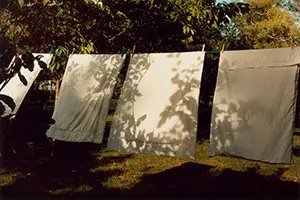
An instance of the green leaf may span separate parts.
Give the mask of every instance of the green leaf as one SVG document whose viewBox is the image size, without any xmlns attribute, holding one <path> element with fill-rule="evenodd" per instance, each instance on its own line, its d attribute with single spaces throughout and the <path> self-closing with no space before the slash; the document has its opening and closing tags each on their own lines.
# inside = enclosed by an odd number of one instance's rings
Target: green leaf
<svg viewBox="0 0 300 200">
<path fill-rule="evenodd" d="M 24 0 L 18 0 L 18 3 L 21 8 L 24 6 Z"/>
<path fill-rule="evenodd" d="M 56 55 L 59 56 L 61 55 L 62 51 L 62 49 L 60 48 L 56 50 Z"/>
<path fill-rule="evenodd" d="M 212 25 L 212 29 L 213 28 L 217 29 L 218 27 L 217 23 L 215 21 Z"/>
<path fill-rule="evenodd" d="M 56 17 L 60 17 L 64 12 L 64 11 L 65 10 L 61 9 L 57 12 Z"/>
</svg>

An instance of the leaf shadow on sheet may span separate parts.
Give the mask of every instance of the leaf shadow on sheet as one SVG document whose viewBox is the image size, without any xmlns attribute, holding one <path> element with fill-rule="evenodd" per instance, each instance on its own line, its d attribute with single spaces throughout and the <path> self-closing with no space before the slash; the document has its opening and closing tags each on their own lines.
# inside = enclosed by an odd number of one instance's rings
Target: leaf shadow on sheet
<svg viewBox="0 0 300 200">
<path fill-rule="evenodd" d="M 176 86 L 176 91 L 169 96 L 168 103 L 161 112 L 159 118 L 155 127 L 152 127 L 152 131 L 147 130 L 140 125 L 147 119 L 147 114 L 140 114 L 138 117 L 134 111 L 135 107 L 136 99 L 143 95 L 139 90 L 139 84 L 147 74 L 147 72 L 151 66 L 150 60 L 148 54 L 140 54 L 132 58 L 131 64 L 136 66 L 128 69 L 127 77 L 123 86 L 117 109 L 113 120 L 109 146 L 114 146 L 114 149 L 119 149 L 130 152 L 143 153 L 150 153 L 154 154 L 175 156 L 175 152 L 180 148 L 190 148 L 190 145 L 182 145 L 187 141 L 192 144 L 196 142 L 196 131 L 198 112 L 198 98 L 190 94 L 193 90 L 199 90 L 200 84 L 199 78 L 194 75 L 199 73 L 199 69 L 178 69 L 174 66 L 170 82 Z M 174 121 L 170 128 L 167 128 L 162 132 L 158 130 L 170 120 Z M 169 54 L 168 57 L 177 60 L 177 65 L 180 66 L 180 54 Z M 153 95 L 160 96 L 154 89 Z M 153 111 L 157 106 L 153 104 Z M 186 156 L 183 152 L 181 156 Z M 158 79 L 152 81 L 160 81 Z M 142 110 L 143 108 L 138 108 Z"/>
<path fill-rule="evenodd" d="M 91 55 L 91 61 L 83 66 L 75 62 L 71 63 L 67 69 L 69 76 L 64 77 L 65 81 L 62 86 L 59 95 L 57 113 L 67 111 L 69 117 L 63 119 L 58 115 L 58 119 L 55 125 L 58 129 L 66 131 L 74 131 L 82 133 L 82 142 L 86 142 L 95 140 L 100 141 L 105 129 L 106 118 L 108 111 L 109 102 L 111 98 L 118 74 L 124 60 L 118 55 L 112 55 L 108 54 L 99 56 L 95 55 Z M 72 140 L 71 136 L 65 140 Z M 65 108 L 61 106 L 60 103 L 64 104 Z M 85 66 L 85 70 L 81 68 Z M 88 128 L 89 133 L 86 132 Z"/>
<path fill-rule="evenodd" d="M 267 161 L 274 153 L 274 146 L 281 146 L 282 150 L 282 157 L 287 157 L 287 152 L 291 151 L 291 146 L 287 144 L 285 137 L 280 133 L 292 132 L 292 125 L 288 120 L 293 109 L 292 105 L 285 106 L 286 95 L 291 95 L 288 87 L 285 91 L 279 92 L 274 89 L 274 92 L 269 91 L 265 93 L 261 92 L 266 90 L 272 84 L 270 83 L 257 92 L 252 88 L 257 80 L 250 77 L 245 81 L 237 78 L 235 83 L 244 86 L 244 91 L 232 86 L 234 85 L 233 79 L 237 77 L 239 73 L 234 72 L 236 76 L 232 76 L 231 72 L 227 71 L 219 70 L 218 79 L 211 120 L 211 136 L 210 140 L 211 144 L 211 155 L 222 154 L 237 156 L 245 156 L 252 155 L 249 158 L 261 159 Z M 266 101 L 273 97 L 279 105 L 274 109 L 274 103 Z M 277 74 L 271 76 L 276 77 L 279 81 L 283 81 L 285 77 L 278 79 Z M 274 133 L 275 137 L 270 137 L 270 133 Z M 260 74 L 259 80 L 265 76 Z M 248 83 L 251 90 L 249 90 Z"/>
<path fill-rule="evenodd" d="M 18 102 L 20 101 L 18 99 L 14 99 L 8 95 L 4 94 L 1 93 L 1 90 L 4 89 L 7 84 L 9 84 L 12 79 L 16 79 L 25 86 L 29 85 L 28 84 L 28 80 L 27 79 L 22 73 L 23 70 L 28 70 L 29 72 L 33 72 L 33 69 L 39 67 L 44 70 L 47 65 L 45 62 L 41 60 L 42 56 L 39 55 L 35 57 L 32 54 L 28 53 L 23 55 L 22 60 L 18 57 L 15 59 L 18 59 L 16 63 L 14 60 L 11 66 L 11 70 L 7 72 L 3 70 L 0 71 L 0 77 L 1 75 L 0 83 L 0 106 L 1 104 L 0 111 L 0 117 L 5 111 L 7 116 L 14 112 L 15 109 L 17 105 L 16 105 L 15 101 Z M 6 108 L 9 107 L 10 111 Z"/>
</svg>

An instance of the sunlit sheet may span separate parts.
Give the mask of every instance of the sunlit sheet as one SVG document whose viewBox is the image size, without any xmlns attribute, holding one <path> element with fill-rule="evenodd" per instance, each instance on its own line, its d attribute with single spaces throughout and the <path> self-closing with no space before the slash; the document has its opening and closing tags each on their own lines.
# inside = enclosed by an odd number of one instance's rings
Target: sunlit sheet
<svg viewBox="0 0 300 200">
<path fill-rule="evenodd" d="M 197 124 L 198 102 L 204 55 L 202 52 L 187 52 L 185 53 L 168 53 L 138 54 L 133 57 L 130 64 L 112 124 L 110 135 L 108 142 L 108 149 L 131 152 L 184 157 L 188 157 L 193 158 L 195 154 L 195 148 Z"/>
<path fill-rule="evenodd" d="M 258 50 L 236 51 L 227 51 L 221 53 L 218 76 L 213 105 L 211 128 L 211 136 L 210 155 L 224 154 L 275 163 L 287 163 L 291 162 L 292 154 L 292 143 L 293 125 L 296 106 L 295 107 L 297 75 L 297 66 L 300 62 L 300 48 L 288 48 L 284 49 L 272 49 Z"/>
<path fill-rule="evenodd" d="M 47 133 L 47 136 L 58 140 L 76 142 L 85 142 L 100 143 L 102 142 L 109 102 L 111 98 L 118 74 L 123 64 L 124 60 L 120 55 L 70 55 L 59 94 L 57 103 L 54 110 L 53 119 L 55 120 L 55 124 L 51 126 Z"/>
<path fill-rule="evenodd" d="M 6 85 L 3 88 L 0 92 L 1 99 L 0 100 L 1 105 L 5 107 L 5 110 L 1 117 L 12 116 L 14 117 L 17 113 L 21 104 L 30 88 L 40 72 L 42 70 L 37 61 L 34 61 L 34 67 L 32 71 L 29 70 L 23 67 L 21 67 L 20 71 L 20 75 L 16 74 L 11 78 L 7 84 L 3 82 L 0 86 L 1 89 L 4 84 Z M 34 58 L 35 57 L 39 55 L 41 56 L 40 60 L 44 62 L 48 65 L 50 63 L 52 56 L 49 54 L 37 53 L 33 53 Z M 20 76 L 24 77 L 25 81 L 26 79 L 27 84 L 25 85 L 21 82 L 20 77 Z M 13 103 L 7 100 L 7 95 L 12 101 L 13 99 Z M 14 106 L 7 104 L 15 104 Z"/>
</svg>

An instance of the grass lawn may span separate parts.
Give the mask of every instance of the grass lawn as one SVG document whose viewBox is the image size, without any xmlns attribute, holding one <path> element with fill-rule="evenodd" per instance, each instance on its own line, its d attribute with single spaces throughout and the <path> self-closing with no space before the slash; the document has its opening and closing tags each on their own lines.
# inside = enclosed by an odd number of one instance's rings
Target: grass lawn
<svg viewBox="0 0 300 200">
<path fill-rule="evenodd" d="M 46 155 L 33 154 L 25 158 L 15 157 L 9 160 L 4 160 L 0 156 L 0 199 L 22 199 L 26 198 L 33 199 L 64 199 L 77 198 L 81 199 L 116 198 L 172 198 L 222 198 L 263 198 L 300 199 L 300 133 L 295 133 L 294 138 L 293 164 L 271 164 L 238 158 L 221 156 L 208 157 L 209 141 L 204 140 L 197 143 L 195 160 L 163 156 L 124 153 L 106 150 L 104 145 L 77 143 L 56 142 L 54 156 L 50 156 L 50 150 L 45 147 Z M 108 122 L 112 121 L 113 109 L 108 118 Z M 107 137 L 108 127 L 106 131 Z"/>
<path fill-rule="evenodd" d="M 94 198 L 98 197 L 115 198 L 153 198 L 157 197 L 180 198 L 204 198 L 208 197 L 231 198 L 239 198 L 248 197 L 252 198 L 273 197 L 280 197 L 284 199 L 300 199 L 300 136 L 294 135 L 295 156 L 293 164 L 271 164 L 236 158 L 220 156 L 208 157 L 209 141 L 204 141 L 197 143 L 196 160 L 159 156 L 123 153 L 105 150 L 102 146 L 87 144 L 60 144 L 60 154 L 42 162 L 33 159 L 25 163 L 17 160 L 1 162 L 0 175 L 0 184 L 2 199 L 17 198 L 52 198 L 56 197 L 68 199 L 72 197 L 81 198 Z"/>
</svg>

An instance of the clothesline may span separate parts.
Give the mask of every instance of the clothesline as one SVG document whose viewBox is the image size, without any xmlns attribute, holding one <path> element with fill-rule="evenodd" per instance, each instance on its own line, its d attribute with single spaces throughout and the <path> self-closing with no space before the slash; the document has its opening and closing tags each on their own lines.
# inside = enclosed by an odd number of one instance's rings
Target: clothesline
<svg viewBox="0 0 300 200">
<path fill-rule="evenodd" d="M 132 48 L 127 48 L 123 46 L 118 52 L 119 53 L 123 56 L 124 55 L 129 55 L 134 56 L 132 55 L 136 54 L 136 49 L 137 45 L 135 43 Z M 223 52 L 224 52 L 225 48 L 225 44 L 223 44 L 221 50 L 205 50 L 205 44 L 202 45 L 202 50 L 199 50 L 206 53 L 207 54 L 217 54 Z M 55 55 L 56 49 L 52 47 L 51 46 L 50 53 L 51 55 Z M 295 48 L 295 44 L 293 39 L 291 39 L 291 48 L 293 49 Z M 71 53 L 72 54 L 74 54 L 75 50 L 74 48 Z M 248 49 L 243 49 L 246 50 L 250 50 Z M 163 53 L 162 51 L 161 53 Z"/>
<path fill-rule="evenodd" d="M 248 51 L 234 51 L 227 53 L 215 50 L 205 51 L 205 53 L 220 53 L 220 59 L 211 117 L 210 146 L 210 156 L 222 154 L 275 163 L 290 163 L 292 158 L 291 149 L 293 129 L 296 105 L 296 92 L 300 48 L 286 49 L 275 49 Z M 158 55 L 149 53 L 140 56 L 143 57 L 130 63 L 128 69 L 111 126 L 107 148 L 113 150 L 175 156 L 194 157 L 198 118 L 198 100 L 205 56 L 203 46 L 201 51 L 185 53 L 181 52 L 175 52 L 171 55 L 163 53 Z M 106 119 L 109 108 L 109 102 L 112 96 L 117 77 L 126 59 L 119 54 L 103 55 L 76 55 L 70 54 L 60 92 L 53 116 L 55 123 L 46 133 L 48 137 L 64 141 L 101 143 L 104 135 Z M 19 106 L 39 71 L 38 67 L 32 72 L 25 70 L 22 74 L 28 82 L 27 86 L 23 84 L 17 76 L 0 93 L 12 98 L 17 106 L 7 112 L 17 112 Z M 44 55 L 45 63 L 50 63 L 51 55 Z M 148 73 L 135 74 L 136 68 Z M 166 65 L 162 71 L 161 65 Z"/>
</svg>

